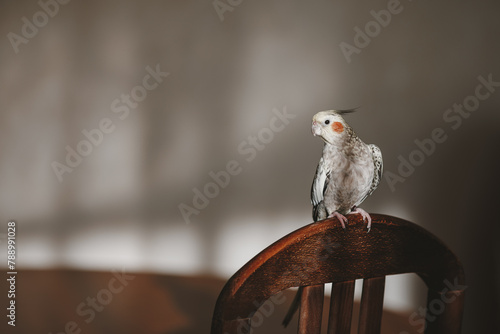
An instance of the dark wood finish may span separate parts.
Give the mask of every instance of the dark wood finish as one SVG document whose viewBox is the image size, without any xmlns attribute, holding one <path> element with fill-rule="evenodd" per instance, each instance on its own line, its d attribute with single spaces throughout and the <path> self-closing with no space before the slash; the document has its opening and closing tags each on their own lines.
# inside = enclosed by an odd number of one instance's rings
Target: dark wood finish
<svg viewBox="0 0 500 334">
<path fill-rule="evenodd" d="M 234 320 L 229 321 L 224 324 L 224 333 L 232 333 L 245 334 L 249 334 L 252 332 L 251 327 L 251 319 L 249 318 L 240 319 L 242 318 Z"/>
<path fill-rule="evenodd" d="M 385 276 L 381 277 L 363 279 L 363 288 L 360 309 L 360 313 L 358 330 L 358 334 L 380 334 L 381 320 L 382 319 L 385 282 Z"/>
<path fill-rule="evenodd" d="M 328 329 L 327 334 L 350 334 L 352 317 L 354 294 L 355 281 L 351 280 L 351 281 L 332 283 L 332 290 L 330 302 L 329 316 Z"/>
<path fill-rule="evenodd" d="M 427 316 L 429 319 L 425 333 L 428 334 L 449 334 L 460 333 L 461 329 L 461 322 L 456 321 L 456 319 L 461 319 L 463 314 L 464 298 L 464 290 L 458 290 L 452 291 L 448 288 L 446 291 L 438 292 L 431 290 L 428 291 L 427 302 Z M 454 282 L 450 282 L 452 286 Z"/>
<path fill-rule="evenodd" d="M 243 266 L 226 284 L 218 298 L 213 315 L 211 334 L 223 334 L 226 323 L 242 319 L 251 318 L 261 304 L 273 295 L 290 287 L 304 286 L 347 281 L 364 278 L 377 277 L 394 274 L 415 272 L 422 278 L 431 291 L 439 292 L 446 288 L 446 281 L 455 282 L 459 285 L 464 285 L 464 276 L 462 266 L 454 254 L 436 237 L 421 227 L 405 220 L 384 215 L 372 214 L 373 223 L 371 232 L 367 233 L 365 224 L 359 215 L 349 216 L 349 222 L 345 231 L 340 225 L 337 219 L 328 219 L 307 225 L 289 234 L 268 247 Z M 436 319 L 430 328 L 443 325 L 460 313 L 463 303 L 463 288 L 460 297 L 448 302 L 442 313 L 435 317 L 446 320 Z M 460 323 L 454 329 L 448 333 L 459 333 Z"/>
<path fill-rule="evenodd" d="M 321 329 L 322 313 L 324 297 L 324 284 L 317 285 L 304 287 L 303 291 L 301 295 L 299 314 L 299 319 L 298 334 L 321 334 Z"/>
</svg>

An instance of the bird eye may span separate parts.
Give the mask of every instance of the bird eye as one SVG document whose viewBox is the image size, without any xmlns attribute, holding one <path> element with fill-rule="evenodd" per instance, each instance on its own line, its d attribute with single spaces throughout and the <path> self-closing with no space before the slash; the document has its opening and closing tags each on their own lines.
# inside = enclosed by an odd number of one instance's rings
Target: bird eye
<svg viewBox="0 0 500 334">
<path fill-rule="evenodd" d="M 325 124 L 328 125 L 330 122 L 330 120 L 325 120 Z"/>
</svg>

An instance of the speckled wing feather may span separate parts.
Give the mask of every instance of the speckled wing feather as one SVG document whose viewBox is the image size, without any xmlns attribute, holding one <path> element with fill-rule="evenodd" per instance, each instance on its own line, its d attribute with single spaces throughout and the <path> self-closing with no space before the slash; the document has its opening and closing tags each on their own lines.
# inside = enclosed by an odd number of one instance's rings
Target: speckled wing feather
<svg viewBox="0 0 500 334">
<path fill-rule="evenodd" d="M 370 188 L 366 194 L 361 200 L 356 203 L 356 206 L 360 205 L 366 198 L 374 192 L 380 183 L 383 171 L 383 163 L 381 150 L 374 144 L 367 145 L 371 152 L 374 165 L 374 174 L 372 182 Z"/>
<path fill-rule="evenodd" d="M 368 145 L 371 151 L 374 163 L 375 172 L 371 187 L 370 188 L 368 195 L 371 195 L 373 192 L 378 186 L 381 180 L 382 175 L 383 171 L 383 162 L 382 155 L 381 151 L 379 147 L 373 144 L 369 144 L 371 145 Z"/>
</svg>

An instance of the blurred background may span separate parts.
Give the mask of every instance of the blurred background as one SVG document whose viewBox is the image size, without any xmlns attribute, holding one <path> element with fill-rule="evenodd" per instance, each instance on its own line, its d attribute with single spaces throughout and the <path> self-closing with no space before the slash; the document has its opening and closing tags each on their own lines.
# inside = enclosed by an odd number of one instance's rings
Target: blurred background
<svg viewBox="0 0 500 334">
<path fill-rule="evenodd" d="M 499 5 L 493 1 L 377 1 L 363 2 L 333 1 L 68 1 L 0 1 L 0 152 L 0 213 L 2 246 L 4 250 L 8 220 L 17 221 L 18 272 L 59 269 L 110 273 L 114 270 L 159 274 L 171 277 L 209 277 L 223 282 L 259 251 L 293 230 L 311 222 L 310 187 L 323 143 L 311 135 L 310 120 L 318 110 L 359 108 L 345 118 L 365 142 L 378 144 L 383 153 L 385 171 L 398 175 L 402 160 L 413 161 L 414 170 L 395 180 L 384 178 L 376 192 L 362 204 L 367 211 L 397 216 L 419 224 L 441 238 L 463 261 L 468 284 L 463 333 L 492 333 L 499 330 L 500 262 L 498 203 L 499 199 L 500 84 L 483 85 L 486 81 L 500 82 Z M 416 279 L 406 276 L 388 281 L 385 307 L 411 313 L 426 302 Z M 427 155 L 421 154 L 415 141 L 431 138 L 435 128 L 441 128 L 446 140 Z M 237 169 L 223 187 L 215 185 L 212 175 L 228 168 Z M 195 319 L 184 319 L 176 324 L 178 333 L 188 333 Z M 467 108 L 462 114 L 447 110 L 465 102 Z M 44 291 L 33 280 L 31 298 Z M 209 319 L 215 299 L 208 300 L 205 311 Z M 483 98 L 475 98 L 478 84 Z M 175 332 L 159 327 L 158 333 Z"/>
</svg>

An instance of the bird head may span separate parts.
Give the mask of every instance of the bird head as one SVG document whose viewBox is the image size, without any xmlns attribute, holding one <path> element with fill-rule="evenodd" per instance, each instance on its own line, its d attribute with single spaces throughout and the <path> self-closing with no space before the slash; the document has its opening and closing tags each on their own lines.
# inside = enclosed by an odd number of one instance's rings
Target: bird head
<svg viewBox="0 0 500 334">
<path fill-rule="evenodd" d="M 326 142 L 330 144 L 334 144 L 339 142 L 341 138 L 342 138 L 346 135 L 345 131 L 349 126 L 345 121 L 341 115 L 347 113 L 355 111 L 353 110 L 331 110 L 327 111 L 323 111 L 319 112 L 313 116 L 312 123 L 312 132 L 314 136 L 319 136 Z"/>
</svg>

